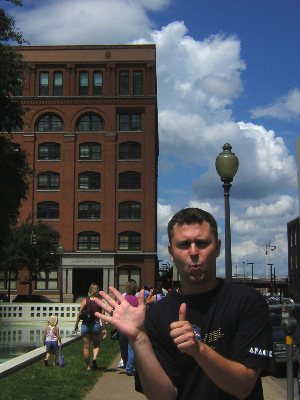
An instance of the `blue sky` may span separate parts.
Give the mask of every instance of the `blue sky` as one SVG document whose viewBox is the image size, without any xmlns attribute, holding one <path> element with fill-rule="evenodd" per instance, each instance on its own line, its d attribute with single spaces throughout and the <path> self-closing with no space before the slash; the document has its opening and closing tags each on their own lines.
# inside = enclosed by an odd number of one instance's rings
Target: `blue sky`
<svg viewBox="0 0 300 400">
<path fill-rule="evenodd" d="M 220 224 L 220 236 L 224 245 L 224 205 L 223 190 L 214 165 L 216 157 L 226 142 L 231 144 L 241 163 L 231 190 L 231 221 L 233 272 L 250 273 L 251 268 L 247 263 L 254 262 L 254 274 L 268 274 L 267 263 L 273 263 L 277 276 L 287 273 L 287 223 L 299 215 L 296 159 L 296 140 L 299 136 L 300 102 L 299 72 L 300 68 L 300 2 L 295 0 L 159 0 L 23 0 L 23 7 L 12 7 L 6 2 L 0 2 L 16 19 L 16 24 L 32 45 L 77 44 L 154 43 L 157 47 L 158 99 L 160 149 L 158 191 L 158 246 L 159 258 L 168 262 L 166 228 L 167 221 L 178 209 L 189 206 L 199 206 L 213 213 Z M 218 276 L 224 276 L 224 250 L 218 259 Z"/>
</svg>

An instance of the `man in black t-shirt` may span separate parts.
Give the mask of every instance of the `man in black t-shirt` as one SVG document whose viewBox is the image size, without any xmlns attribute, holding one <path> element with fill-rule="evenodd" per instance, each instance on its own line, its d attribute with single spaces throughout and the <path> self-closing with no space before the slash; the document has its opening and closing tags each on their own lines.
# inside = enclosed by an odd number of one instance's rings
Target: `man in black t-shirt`
<svg viewBox="0 0 300 400">
<path fill-rule="evenodd" d="M 219 255 L 220 247 L 217 224 L 211 214 L 197 208 L 188 208 L 177 212 L 168 224 L 169 252 L 182 280 L 180 292 L 173 292 L 145 311 L 142 292 L 139 298 L 139 307 L 132 308 L 115 288 L 109 288 L 115 299 L 104 292 L 100 292 L 107 303 L 99 302 L 102 308 L 112 315 L 100 315 L 115 326 L 127 336 L 135 352 L 138 373 L 144 393 L 149 400 L 218 400 L 240 399 L 263 400 L 263 394 L 260 376 L 262 371 L 267 372 L 271 370 L 272 350 L 271 329 L 267 305 L 262 296 L 255 290 L 242 285 L 230 284 L 216 277 L 216 259 Z"/>
</svg>

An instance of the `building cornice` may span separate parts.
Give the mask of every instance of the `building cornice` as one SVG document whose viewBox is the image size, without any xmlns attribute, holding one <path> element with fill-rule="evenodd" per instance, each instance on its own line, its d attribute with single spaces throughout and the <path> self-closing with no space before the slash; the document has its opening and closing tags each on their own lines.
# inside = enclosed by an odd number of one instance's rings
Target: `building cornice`
<svg viewBox="0 0 300 400">
<path fill-rule="evenodd" d="M 14 97 L 15 100 L 19 100 L 24 105 L 43 105 L 47 106 L 60 105 L 78 105 L 82 106 L 93 105 L 100 105 L 129 106 L 156 104 L 157 100 L 157 96 L 144 96 L 139 98 L 137 97 L 128 97 L 124 98 L 116 97 L 84 97 L 72 96 L 56 97 L 52 96 L 47 97 L 27 96 L 20 97 Z"/>
</svg>

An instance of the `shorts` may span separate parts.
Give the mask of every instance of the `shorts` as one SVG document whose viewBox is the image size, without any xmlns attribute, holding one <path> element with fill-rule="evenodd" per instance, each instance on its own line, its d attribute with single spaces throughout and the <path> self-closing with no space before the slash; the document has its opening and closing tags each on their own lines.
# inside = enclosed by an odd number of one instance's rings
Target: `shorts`
<svg viewBox="0 0 300 400">
<path fill-rule="evenodd" d="M 102 329 L 102 327 L 99 322 L 92 322 L 94 323 L 90 323 L 86 324 L 82 323 L 81 328 L 81 335 L 95 334 L 99 334 L 100 336 Z"/>
<path fill-rule="evenodd" d="M 48 353 L 55 354 L 58 348 L 58 342 L 56 341 L 46 341 L 45 346 L 46 344 L 46 352 Z"/>
</svg>

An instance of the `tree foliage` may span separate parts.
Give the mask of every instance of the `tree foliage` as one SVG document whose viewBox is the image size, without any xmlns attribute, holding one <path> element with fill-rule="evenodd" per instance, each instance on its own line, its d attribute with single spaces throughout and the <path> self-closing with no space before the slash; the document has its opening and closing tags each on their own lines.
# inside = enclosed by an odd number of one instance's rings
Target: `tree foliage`
<svg viewBox="0 0 300 400">
<path fill-rule="evenodd" d="M 7 236 L 11 225 L 16 222 L 21 201 L 25 199 L 28 188 L 29 174 L 31 174 L 27 161 L 25 152 L 11 143 L 9 133 L 16 127 L 22 127 L 23 123 L 22 119 L 23 111 L 21 103 L 11 96 L 22 87 L 21 86 L 20 74 L 24 71 L 25 65 L 20 54 L 11 46 L 7 43 L 14 42 L 20 45 L 25 42 L 21 33 L 15 26 L 15 19 L 5 13 L 4 9 L 0 8 L 0 133 L 0 185 L 1 189 L 0 194 L 0 246 L 2 246 L 4 238 Z M 18 6 L 23 4 L 21 0 L 6 0 Z"/>
<path fill-rule="evenodd" d="M 12 272 L 17 275 L 18 271 L 21 267 L 26 267 L 28 271 L 28 275 L 30 283 L 30 289 L 32 283 L 33 277 L 41 271 L 45 271 L 50 268 L 57 268 L 59 261 L 59 257 L 57 253 L 58 249 L 58 232 L 49 225 L 44 223 L 39 223 L 36 225 L 26 223 L 17 227 L 13 227 L 10 231 L 4 242 L 5 245 L 0 248 L 0 269 L 6 271 Z"/>
<path fill-rule="evenodd" d="M 17 221 L 19 208 L 23 199 L 26 199 L 26 195 L 28 188 L 31 171 L 28 165 L 25 152 L 19 147 L 13 144 L 10 140 L 3 136 L 0 136 L 0 185 L 1 189 L 0 194 L 0 247 L 9 230 L 10 225 L 14 225 Z"/>
<path fill-rule="evenodd" d="M 0 8 L 0 132 L 11 132 L 13 128 L 23 126 L 22 116 L 24 113 L 21 103 L 15 99 L 11 99 L 11 94 L 19 92 L 22 88 L 22 81 L 19 76 L 24 72 L 25 65 L 20 54 L 12 47 L 6 43 L 15 42 L 20 45 L 25 43 L 22 33 L 15 27 L 15 19 L 7 14 L 4 9 Z M 16 5 L 22 5 L 22 0 L 10 0 L 10 2 Z"/>
</svg>

